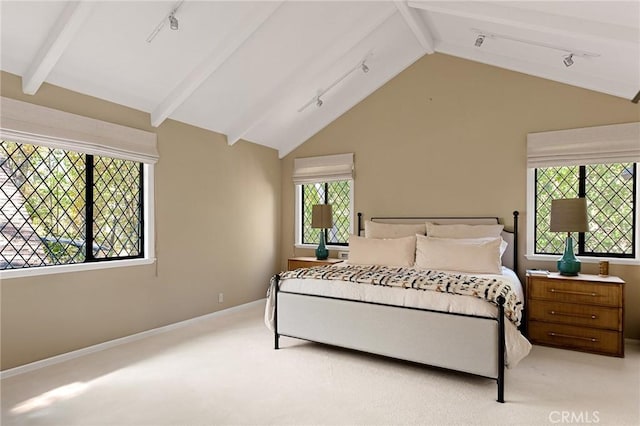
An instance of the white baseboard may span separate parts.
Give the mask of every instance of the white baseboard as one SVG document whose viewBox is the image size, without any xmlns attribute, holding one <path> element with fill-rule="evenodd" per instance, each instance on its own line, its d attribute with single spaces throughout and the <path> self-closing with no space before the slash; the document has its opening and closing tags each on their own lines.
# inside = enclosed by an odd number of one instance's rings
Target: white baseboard
<svg viewBox="0 0 640 426">
<path fill-rule="evenodd" d="M 624 341 L 625 345 L 640 345 L 640 340 L 638 339 L 625 338 Z"/>
<path fill-rule="evenodd" d="M 205 320 L 230 314 L 237 311 L 245 310 L 257 305 L 266 303 L 266 299 L 259 299 L 259 300 L 240 305 L 197 317 L 149 330 L 94 345 L 27 364 L 6 370 L 0 372 L 0 380 L 36 370 L 45 367 L 53 365 L 93 353 L 101 351 L 121 345 L 180 328 Z"/>
</svg>

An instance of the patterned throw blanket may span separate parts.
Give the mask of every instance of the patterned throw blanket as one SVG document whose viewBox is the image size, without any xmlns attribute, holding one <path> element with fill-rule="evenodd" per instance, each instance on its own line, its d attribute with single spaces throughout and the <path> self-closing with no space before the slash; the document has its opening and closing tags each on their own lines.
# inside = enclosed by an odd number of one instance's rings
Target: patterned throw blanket
<svg viewBox="0 0 640 426">
<path fill-rule="evenodd" d="M 504 305 L 506 318 L 513 322 L 516 326 L 520 325 L 523 304 L 522 304 L 507 278 L 495 278 L 471 275 L 446 273 L 441 271 L 425 270 L 403 267 L 372 266 L 350 265 L 343 267 L 333 267 L 329 265 L 283 272 L 279 275 L 281 280 L 294 278 L 303 279 L 317 279 L 350 282 L 391 287 L 398 287 L 407 289 L 426 290 L 477 297 L 488 301 L 497 305 L 498 296 L 503 296 L 506 301 Z"/>
</svg>

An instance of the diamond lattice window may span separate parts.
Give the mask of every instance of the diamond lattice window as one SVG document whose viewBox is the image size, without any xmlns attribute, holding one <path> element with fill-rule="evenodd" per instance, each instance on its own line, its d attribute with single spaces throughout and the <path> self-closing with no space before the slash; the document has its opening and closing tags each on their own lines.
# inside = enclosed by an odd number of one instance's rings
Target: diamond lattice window
<svg viewBox="0 0 640 426">
<path fill-rule="evenodd" d="M 352 215 L 350 210 L 351 186 L 349 181 L 336 181 L 332 182 L 309 184 L 302 185 L 302 209 L 301 213 L 302 217 L 302 243 L 307 244 L 319 244 L 321 229 L 314 229 L 311 227 L 312 221 L 312 207 L 316 204 L 332 204 L 333 227 L 326 230 L 325 240 L 332 245 L 347 245 L 351 227 L 351 217 Z"/>
<path fill-rule="evenodd" d="M 626 257 L 635 257 L 635 211 L 636 207 L 635 192 L 637 166 L 633 163 L 616 163 L 581 166 L 572 166 L 541 168 L 536 169 L 535 252 L 539 254 L 559 254 L 563 252 L 565 233 L 549 232 L 551 199 L 585 197 L 587 201 L 590 233 L 572 233 L 579 255 Z"/>
<path fill-rule="evenodd" d="M 566 235 L 563 233 L 550 232 L 550 222 L 551 202 L 553 199 L 570 198 L 577 198 L 578 194 L 579 172 L 578 167 L 551 167 L 553 168 L 537 169 L 536 173 L 536 253 L 542 253 L 551 254 L 562 253 Z"/>
<path fill-rule="evenodd" d="M 590 232 L 585 234 L 585 252 L 597 254 L 604 253 L 620 255 L 633 254 L 634 242 L 634 217 L 635 203 L 634 197 L 635 175 L 635 166 L 629 162 L 625 164 L 607 164 L 586 166 L 585 183 L 585 190 L 589 203 Z"/>
<path fill-rule="evenodd" d="M 141 164 L 128 161 L 103 157 L 94 157 L 94 197 L 93 204 L 94 216 L 93 229 L 96 258 L 120 257 L 137 256 L 142 250 L 142 221 Z"/>
<path fill-rule="evenodd" d="M 135 162 L 88 155 L 80 153 L 9 141 L 0 142 L 0 269 L 7 269 L 80 263 L 98 260 L 109 260 L 142 256 L 142 165 Z"/>
</svg>

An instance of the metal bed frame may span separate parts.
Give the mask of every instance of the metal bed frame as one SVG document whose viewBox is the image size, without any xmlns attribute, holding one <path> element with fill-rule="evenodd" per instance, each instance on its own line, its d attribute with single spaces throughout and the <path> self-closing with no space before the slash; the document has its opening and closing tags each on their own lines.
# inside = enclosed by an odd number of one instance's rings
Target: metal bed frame
<svg viewBox="0 0 640 426">
<path fill-rule="evenodd" d="M 280 347 L 279 337 L 283 336 L 352 349 L 418 363 L 466 373 L 495 380 L 497 384 L 497 401 L 504 404 L 505 368 L 505 331 L 504 308 L 505 299 L 501 296 L 497 299 L 498 314 L 497 318 L 485 316 L 454 313 L 420 308 L 403 307 L 379 303 L 343 299 L 334 297 L 302 294 L 279 289 L 280 274 L 277 274 L 274 289 L 275 294 L 274 317 L 274 347 L 277 351 Z M 498 360 L 493 360 L 493 352 L 488 363 L 497 362 L 497 367 L 493 373 L 477 373 L 465 368 L 460 369 L 449 365 L 444 365 L 436 358 L 436 362 L 424 362 L 406 354 L 396 355 L 391 351 L 377 349 L 369 350 L 347 343 L 336 343 L 323 336 L 319 338 L 311 335 L 305 331 L 296 330 L 292 331 L 280 330 L 278 325 L 283 319 L 278 317 L 282 314 L 279 306 L 284 300 L 294 304 L 289 306 L 295 306 L 295 300 L 311 301 L 311 306 L 321 304 L 320 312 L 323 312 L 322 303 L 330 303 L 333 308 L 335 302 L 344 311 L 366 305 L 374 305 L 386 311 L 390 316 L 403 311 L 410 312 L 412 316 L 414 311 L 419 311 L 420 315 L 441 317 L 439 315 L 461 318 L 471 318 L 493 323 L 497 326 L 497 338 L 495 344 L 495 352 Z M 505 231 L 513 234 L 512 248 L 513 252 L 513 269 L 517 274 L 518 260 L 517 250 L 518 238 L 518 211 L 513 211 L 513 232 Z M 440 220 L 457 221 L 453 223 L 462 223 L 466 220 L 473 219 L 495 219 L 495 223 L 499 223 L 498 218 L 479 218 L 372 218 L 372 220 L 400 220 L 429 220 L 436 221 Z M 362 228 L 362 213 L 358 213 L 358 236 Z M 454 346 L 458 344 L 463 345 L 465 339 L 461 337 L 458 341 L 453 342 Z M 492 366 L 484 366 L 490 370 Z M 338 314 L 333 309 L 331 313 Z M 364 330 L 368 324 L 363 324 Z M 432 342 L 426 341 L 427 345 Z"/>
</svg>

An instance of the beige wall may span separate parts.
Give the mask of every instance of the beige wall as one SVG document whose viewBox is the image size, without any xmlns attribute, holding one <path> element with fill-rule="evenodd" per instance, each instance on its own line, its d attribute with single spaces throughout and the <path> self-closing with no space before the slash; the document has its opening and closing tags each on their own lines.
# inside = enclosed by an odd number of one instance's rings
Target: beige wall
<svg viewBox="0 0 640 426">
<path fill-rule="evenodd" d="M 222 309 L 264 297 L 268 278 L 277 268 L 284 268 L 287 257 L 312 253 L 293 247 L 294 207 L 291 174 L 293 158 L 345 152 L 356 153 L 355 210 L 370 215 L 498 215 L 511 227 L 511 211 L 520 210 L 522 231 L 526 222 L 525 140 L 528 132 L 640 121 L 640 107 L 625 100 L 435 53 L 422 59 L 280 161 L 273 150 L 245 142 L 229 147 L 221 135 L 169 120 L 156 129 L 150 127 L 148 114 L 45 84 L 35 96 L 22 95 L 19 78 L 2 72 L 1 95 L 157 133 L 161 159 L 156 168 L 156 203 L 157 265 L 4 280 L 0 283 L 2 335 L 2 370 L 87 346 Z M 610 272 L 626 279 L 626 337 L 640 338 L 640 312 L 633 303 L 640 298 L 640 267 L 611 265 Z M 553 264 L 523 261 L 523 267 L 554 268 Z M 225 292 L 225 304 L 217 304 L 217 293 Z M 584 265 L 585 272 L 595 272 L 595 265 Z M 520 249 L 524 253 L 524 237 Z"/>
<path fill-rule="evenodd" d="M 640 106 L 626 100 L 440 54 L 424 57 L 283 159 L 282 168 L 282 269 L 289 256 L 312 254 L 309 250 L 294 249 L 294 188 L 291 178 L 293 158 L 347 152 L 355 152 L 355 210 L 364 213 L 365 217 L 391 215 L 488 215 L 501 217 L 510 229 L 512 210 L 519 210 L 521 235 L 526 238 L 526 134 L 533 132 L 640 121 Z M 640 299 L 640 266 L 611 265 L 610 272 L 626 279 L 626 337 L 640 338 L 640 312 L 635 302 Z M 525 261 L 522 256 L 521 277 L 525 268 L 556 269 L 552 263 Z M 596 265 L 584 264 L 584 272 L 597 273 Z M 521 238 L 520 252 L 524 254 L 525 238 Z"/>
<path fill-rule="evenodd" d="M 2 72 L 1 89 L 2 95 L 110 122 L 156 132 L 161 158 L 156 167 L 156 225 L 157 265 L 141 266 L 1 280 L 2 370 L 94 344 L 209 313 L 265 297 L 269 276 L 277 270 L 280 250 L 280 161 L 275 150 L 244 142 L 229 146 L 222 135 L 169 120 L 157 129 L 151 128 L 148 114 L 45 84 L 34 97 L 22 95 L 20 78 Z M 225 302 L 218 305 L 218 292 L 224 292 Z"/>
</svg>

